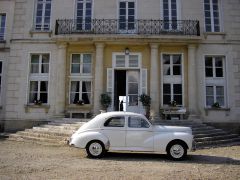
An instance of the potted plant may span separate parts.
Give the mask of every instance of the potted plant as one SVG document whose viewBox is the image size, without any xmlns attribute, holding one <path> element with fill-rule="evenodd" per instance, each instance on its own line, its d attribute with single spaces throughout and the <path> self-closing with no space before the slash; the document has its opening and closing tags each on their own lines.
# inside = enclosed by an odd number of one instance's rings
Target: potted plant
<svg viewBox="0 0 240 180">
<path fill-rule="evenodd" d="M 169 102 L 169 106 L 174 107 L 178 106 L 177 105 L 177 102 L 174 100 Z"/>
<path fill-rule="evenodd" d="M 214 102 L 216 103 L 212 104 L 212 108 L 221 108 L 220 104 L 218 103 L 220 102 Z"/>
<path fill-rule="evenodd" d="M 38 106 L 42 105 L 42 101 L 40 99 L 36 99 L 35 101 L 34 99 L 34 105 L 40 105 Z"/>
<path fill-rule="evenodd" d="M 101 94 L 100 98 L 100 102 L 102 106 L 104 109 L 105 112 L 110 105 L 111 103 L 111 98 L 108 93 L 104 93 L 102 94 Z"/>
<path fill-rule="evenodd" d="M 139 97 L 139 101 L 141 102 L 145 109 L 146 113 L 146 115 L 145 115 L 147 118 L 148 120 L 150 116 L 150 109 L 151 101 L 151 97 L 150 96 L 143 93 L 143 95 L 142 93 Z"/>
<path fill-rule="evenodd" d="M 84 105 L 84 101 L 82 100 L 78 100 L 78 102 L 77 100 L 75 104 L 78 105 Z"/>
</svg>

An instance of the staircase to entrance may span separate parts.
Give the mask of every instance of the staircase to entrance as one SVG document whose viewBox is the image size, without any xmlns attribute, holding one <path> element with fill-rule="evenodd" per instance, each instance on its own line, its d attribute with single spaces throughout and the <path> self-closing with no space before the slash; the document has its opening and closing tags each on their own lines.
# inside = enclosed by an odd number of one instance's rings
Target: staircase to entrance
<svg viewBox="0 0 240 180">
<path fill-rule="evenodd" d="M 46 124 L 21 131 L 13 134 L 9 134 L 9 140 L 31 142 L 46 145 L 67 145 L 67 142 L 72 134 L 82 125 L 90 119 L 76 119 L 62 118 L 60 119 L 56 119 L 51 121 Z M 154 122 L 156 123 L 154 124 L 161 125 L 184 126 L 191 127 L 193 131 L 195 142 L 196 140 L 197 149 L 214 147 L 223 146 L 236 145 L 240 145 L 240 138 L 238 134 L 233 134 L 220 129 L 215 128 L 211 126 L 198 122 L 186 120 L 159 120 Z"/>
</svg>

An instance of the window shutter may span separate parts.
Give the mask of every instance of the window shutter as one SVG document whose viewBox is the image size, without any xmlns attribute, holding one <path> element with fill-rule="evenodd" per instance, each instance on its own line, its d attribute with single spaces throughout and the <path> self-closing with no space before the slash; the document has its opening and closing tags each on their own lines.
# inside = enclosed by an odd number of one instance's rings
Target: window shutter
<svg viewBox="0 0 240 180">
<path fill-rule="evenodd" d="M 147 94 L 147 69 L 142 69 L 141 76 L 141 80 L 142 80 L 141 84 L 141 88 L 142 94 L 145 93 L 143 94 Z"/>
<path fill-rule="evenodd" d="M 107 68 L 107 91 L 108 93 L 112 93 L 113 91 L 113 75 L 112 72 L 113 74 L 113 69 L 111 68 Z"/>
<path fill-rule="evenodd" d="M 113 102 L 113 90 L 114 86 L 113 77 L 113 72 L 114 72 L 112 68 L 107 68 L 107 94 L 108 92 L 111 97 L 111 98 Z M 109 108 L 108 106 L 108 111 L 112 111 L 113 109 L 113 104 L 112 102 Z"/>
</svg>

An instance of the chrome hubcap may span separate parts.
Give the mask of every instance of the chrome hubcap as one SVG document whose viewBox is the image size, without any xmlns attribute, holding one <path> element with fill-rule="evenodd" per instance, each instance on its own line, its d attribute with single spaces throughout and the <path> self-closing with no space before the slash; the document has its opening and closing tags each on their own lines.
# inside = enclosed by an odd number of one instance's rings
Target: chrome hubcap
<svg viewBox="0 0 240 180">
<path fill-rule="evenodd" d="M 97 156 L 101 154 L 102 152 L 102 148 L 101 144 L 100 144 L 96 142 L 94 143 L 92 143 L 89 147 L 89 151 L 93 156 Z"/>
<path fill-rule="evenodd" d="M 184 149 L 181 145 L 177 144 L 175 145 L 173 145 L 170 150 L 170 153 L 173 158 L 181 158 L 184 154 Z"/>
</svg>

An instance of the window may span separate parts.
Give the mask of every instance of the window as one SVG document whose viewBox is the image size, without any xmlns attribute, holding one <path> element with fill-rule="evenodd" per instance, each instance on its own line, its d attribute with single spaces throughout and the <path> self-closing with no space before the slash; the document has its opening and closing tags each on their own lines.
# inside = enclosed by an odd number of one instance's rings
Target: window
<svg viewBox="0 0 240 180">
<path fill-rule="evenodd" d="M 125 31 L 131 31 L 135 29 L 135 3 L 136 2 L 132 1 L 121 0 L 119 3 L 119 29 L 124 32 Z"/>
<path fill-rule="evenodd" d="M 168 55 L 164 54 L 163 57 L 163 59 L 164 75 L 169 76 L 177 75 L 181 75 L 182 74 L 181 69 L 181 55 Z"/>
<path fill-rule="evenodd" d="M 120 68 L 123 67 L 136 68 L 140 67 L 140 59 L 139 55 L 132 54 L 130 55 L 118 54 L 120 55 L 116 55 L 114 61 L 115 68 L 116 67 Z"/>
<path fill-rule="evenodd" d="M 50 28 L 51 9 L 51 0 L 37 0 L 36 4 L 35 15 L 35 30 L 42 31 L 48 31 Z"/>
<path fill-rule="evenodd" d="M 204 0 L 204 6 L 205 22 L 205 28 L 206 32 L 220 32 L 220 25 L 219 4 L 219 0 Z"/>
<path fill-rule="evenodd" d="M 223 57 L 219 56 L 220 57 L 215 56 L 217 57 L 210 57 L 206 56 L 205 59 L 205 73 L 206 77 L 214 77 L 212 78 L 219 77 L 224 77 L 224 68 Z"/>
<path fill-rule="evenodd" d="M 182 97 L 183 99 L 182 90 L 182 84 L 176 84 L 170 83 L 172 84 L 164 83 L 163 86 L 163 104 L 165 105 L 170 104 L 174 99 L 178 105 L 182 105 Z"/>
<path fill-rule="evenodd" d="M 70 104 L 79 104 L 79 102 L 81 102 L 80 104 L 91 104 L 92 92 L 92 54 L 83 53 L 81 54 L 72 54 L 71 63 L 70 68 L 71 66 L 70 86 L 70 101 L 69 99 Z"/>
<path fill-rule="evenodd" d="M 49 64 L 50 56 L 51 55 L 43 53 L 45 54 L 31 54 L 30 65 L 29 85 L 29 98 L 28 102 L 31 103 L 29 104 L 39 102 L 47 104 L 48 102 L 48 88 L 49 68 Z"/>
<path fill-rule="evenodd" d="M 183 105 L 183 97 L 182 72 L 182 55 L 180 54 L 163 54 L 162 56 L 163 62 L 162 60 L 163 68 L 163 82 L 162 86 L 163 90 L 163 105 L 168 105 L 172 102 L 170 101 L 176 101 L 177 105 Z"/>
<path fill-rule="evenodd" d="M 72 54 L 71 72 L 73 74 L 91 74 L 92 70 L 92 55 L 90 54 Z"/>
<path fill-rule="evenodd" d="M 225 107 L 226 105 L 226 100 L 225 96 L 226 92 L 225 87 L 226 82 L 225 73 L 225 57 L 223 56 L 205 56 L 205 71 L 206 91 L 206 105 L 207 107 L 211 107 L 214 103 L 220 103 L 218 104 L 222 107 Z"/>
<path fill-rule="evenodd" d="M 5 28 L 6 24 L 6 14 L 0 14 L 0 41 L 5 39 L 5 30 L 6 26 Z"/>
<path fill-rule="evenodd" d="M 207 107 L 211 107 L 215 102 L 218 102 L 221 107 L 223 107 L 225 105 L 224 98 L 224 86 L 217 86 L 213 85 L 211 86 L 206 86 L 206 103 Z"/>
<path fill-rule="evenodd" d="M 77 0 L 76 7 L 77 5 L 76 10 L 76 19 L 77 30 L 90 30 L 91 28 L 92 11 L 92 0 Z"/>
<path fill-rule="evenodd" d="M 163 5 L 163 15 L 164 25 L 164 29 L 177 29 L 177 21 L 178 17 L 177 0 L 162 0 L 163 4 L 162 7 Z"/>
<path fill-rule="evenodd" d="M 107 120 L 104 124 L 105 127 L 124 127 L 125 123 L 125 117 L 111 117 L 111 118 Z"/>
<path fill-rule="evenodd" d="M 87 81 L 83 80 L 77 81 L 73 80 L 71 81 L 70 98 L 70 104 L 78 104 L 79 101 L 82 101 L 84 105 L 85 104 L 91 104 L 92 85 L 91 81 Z"/>
<path fill-rule="evenodd" d="M 146 120 L 139 117 L 129 117 L 128 122 L 128 127 L 133 128 L 149 128 L 150 126 L 148 122 Z"/>
</svg>

